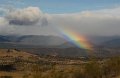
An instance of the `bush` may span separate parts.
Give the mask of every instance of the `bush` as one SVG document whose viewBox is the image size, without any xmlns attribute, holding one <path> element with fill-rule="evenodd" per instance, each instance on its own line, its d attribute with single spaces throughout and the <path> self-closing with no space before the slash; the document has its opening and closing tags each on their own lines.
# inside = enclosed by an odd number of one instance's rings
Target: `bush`
<svg viewBox="0 0 120 78">
<path fill-rule="evenodd" d="M 103 66 L 104 74 L 107 78 L 107 76 L 110 77 L 120 75 L 120 57 L 115 57 L 113 58 L 112 58 L 106 61 L 104 65 Z"/>
<path fill-rule="evenodd" d="M 94 61 L 91 62 L 87 64 L 86 63 L 84 70 L 85 78 L 102 78 L 102 72 L 100 64 Z"/>
</svg>

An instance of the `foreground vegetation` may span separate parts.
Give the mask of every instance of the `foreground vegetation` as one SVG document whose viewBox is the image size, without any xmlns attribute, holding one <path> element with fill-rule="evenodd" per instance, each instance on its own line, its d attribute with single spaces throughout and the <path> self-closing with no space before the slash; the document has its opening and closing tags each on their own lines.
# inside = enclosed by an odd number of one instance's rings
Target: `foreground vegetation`
<svg viewBox="0 0 120 78">
<path fill-rule="evenodd" d="M 10 51 L 8 50 L 2 50 L 1 49 L 2 53 L 0 56 L 0 78 L 120 78 L 120 57 L 114 57 L 102 59 L 90 58 L 86 60 L 87 59 L 75 58 L 62 57 L 54 56 L 38 56 L 23 52 L 19 52 L 15 50 Z"/>
</svg>

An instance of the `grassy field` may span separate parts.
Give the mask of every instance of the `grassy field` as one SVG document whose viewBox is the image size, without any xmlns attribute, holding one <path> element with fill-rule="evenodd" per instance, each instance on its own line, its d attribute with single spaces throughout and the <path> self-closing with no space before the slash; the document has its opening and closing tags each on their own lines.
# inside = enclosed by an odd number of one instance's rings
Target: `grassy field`
<svg viewBox="0 0 120 78">
<path fill-rule="evenodd" d="M 120 57 L 114 57 L 103 59 L 89 58 L 89 59 L 74 57 L 75 58 L 65 57 L 54 56 L 44 55 L 36 55 L 21 51 L 10 49 L 0 49 L 0 78 L 120 78 Z"/>
</svg>

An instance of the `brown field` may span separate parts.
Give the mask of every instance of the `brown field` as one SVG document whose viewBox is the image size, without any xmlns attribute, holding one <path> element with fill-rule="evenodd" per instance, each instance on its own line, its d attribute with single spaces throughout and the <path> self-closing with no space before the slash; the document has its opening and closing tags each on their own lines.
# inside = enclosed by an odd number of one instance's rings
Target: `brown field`
<svg viewBox="0 0 120 78">
<path fill-rule="evenodd" d="M 114 57 L 103 59 L 90 58 L 88 59 L 87 60 L 82 57 L 83 58 L 73 57 L 75 58 L 67 57 L 52 56 L 48 55 L 36 55 L 21 51 L 14 49 L 0 49 L 0 78 L 120 78 L 120 57 Z"/>
</svg>

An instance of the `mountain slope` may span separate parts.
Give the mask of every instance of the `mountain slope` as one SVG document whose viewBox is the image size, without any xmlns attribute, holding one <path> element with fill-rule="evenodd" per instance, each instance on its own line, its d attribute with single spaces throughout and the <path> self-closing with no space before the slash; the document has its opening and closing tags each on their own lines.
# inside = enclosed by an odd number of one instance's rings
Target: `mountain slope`
<svg viewBox="0 0 120 78">
<path fill-rule="evenodd" d="M 120 39 L 120 36 L 89 36 L 88 39 L 93 43 L 97 45 L 100 45 L 104 43 L 105 42 L 110 41 L 116 39 Z"/>
<path fill-rule="evenodd" d="M 0 35 L 0 42 L 9 42 L 10 40 L 5 36 Z"/>
<path fill-rule="evenodd" d="M 59 37 L 55 36 L 44 36 L 30 35 L 26 35 L 28 36 L 23 36 L 19 37 L 17 41 L 15 41 L 22 44 L 33 45 L 41 45 L 46 46 L 47 45 L 48 46 L 59 45 L 65 42 L 65 40 Z"/>
<path fill-rule="evenodd" d="M 60 37 L 56 36 L 49 36 L 35 35 L 30 35 L 18 36 L 14 35 L 16 36 L 12 35 L 9 35 L 5 36 L 0 35 L 0 46 L 5 47 L 3 46 L 8 46 L 8 48 L 10 44 L 11 46 L 9 47 L 14 46 L 26 46 L 24 45 L 29 46 L 55 46 L 63 44 L 65 42 L 67 42 L 65 40 Z"/>
<path fill-rule="evenodd" d="M 112 48 L 117 47 L 115 48 L 119 47 L 120 47 L 120 38 L 115 39 L 111 40 L 110 40 L 103 43 L 104 46 L 107 47 L 114 47 Z"/>
</svg>

